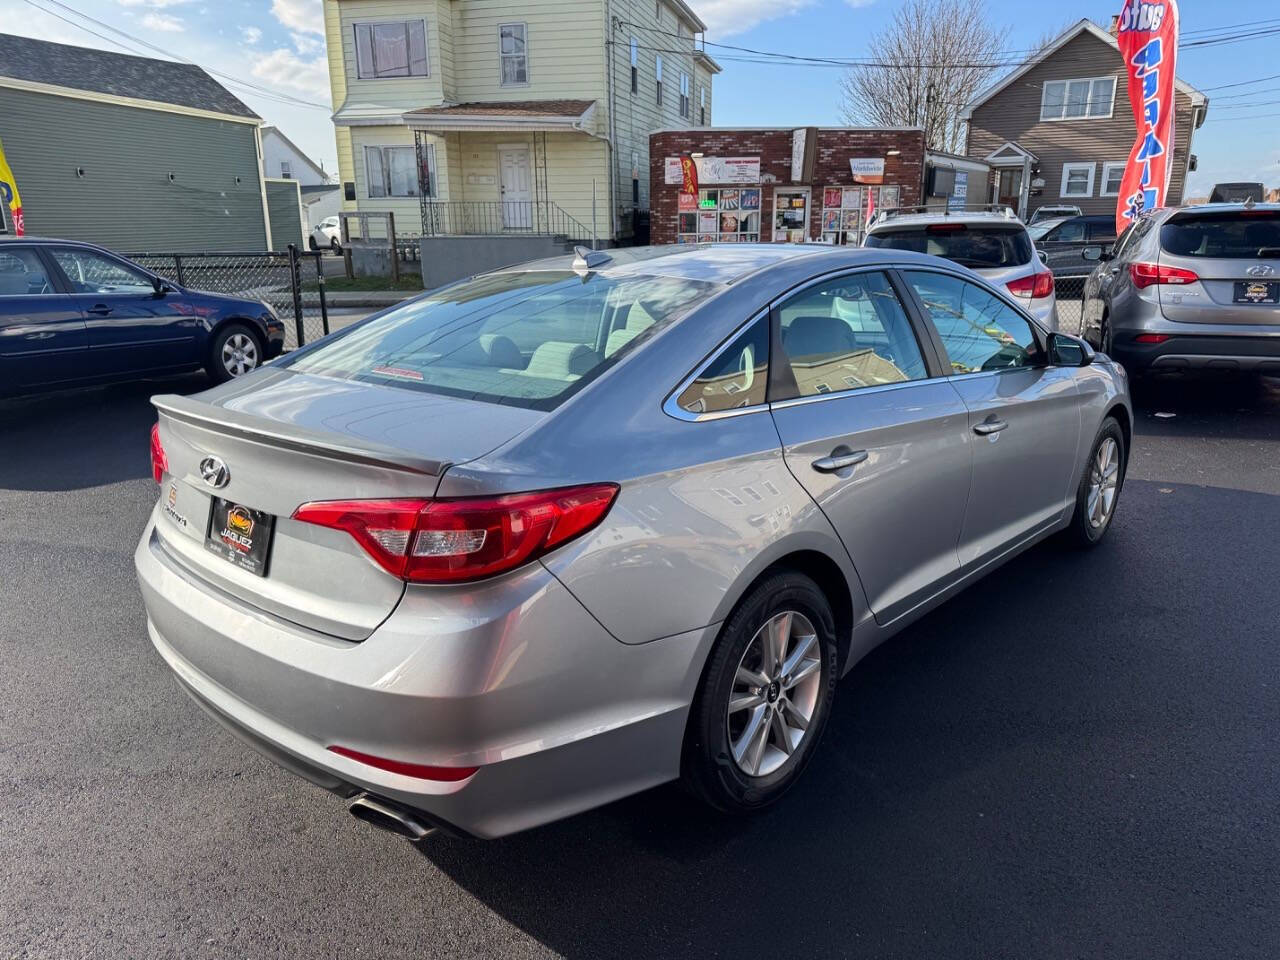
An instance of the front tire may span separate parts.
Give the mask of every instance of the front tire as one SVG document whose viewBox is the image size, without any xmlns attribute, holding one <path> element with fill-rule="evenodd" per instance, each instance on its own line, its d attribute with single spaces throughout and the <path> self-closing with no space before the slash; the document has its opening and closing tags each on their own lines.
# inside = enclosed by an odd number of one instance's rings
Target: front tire
<svg viewBox="0 0 1280 960">
<path fill-rule="evenodd" d="M 330 242 L 330 248 L 333 253 L 337 255 L 342 255 L 342 247 L 338 239 L 334 238 Z"/>
<path fill-rule="evenodd" d="M 319 247 L 314 235 L 311 235 L 308 239 L 309 245 L 309 249 L 312 251 L 317 251 Z"/>
<path fill-rule="evenodd" d="M 1076 506 L 1068 531 L 1070 537 L 1078 546 L 1091 547 L 1101 542 L 1111 524 L 1117 506 L 1127 464 L 1127 454 L 1123 432 L 1114 417 L 1107 417 L 1103 422 L 1091 450 L 1078 486 Z"/>
<path fill-rule="evenodd" d="M 691 711 L 682 758 L 682 780 L 689 789 L 712 807 L 731 814 L 760 810 L 780 798 L 798 779 L 820 739 L 831 708 L 839 672 L 833 615 L 825 595 L 810 578 L 792 571 L 780 571 L 755 586 L 726 621 L 706 667 Z"/>
<path fill-rule="evenodd" d="M 210 344 L 210 350 L 205 364 L 207 372 L 216 385 L 249 373 L 264 362 L 264 347 L 258 334 L 246 325 L 239 323 L 230 323 L 217 330 Z"/>
</svg>

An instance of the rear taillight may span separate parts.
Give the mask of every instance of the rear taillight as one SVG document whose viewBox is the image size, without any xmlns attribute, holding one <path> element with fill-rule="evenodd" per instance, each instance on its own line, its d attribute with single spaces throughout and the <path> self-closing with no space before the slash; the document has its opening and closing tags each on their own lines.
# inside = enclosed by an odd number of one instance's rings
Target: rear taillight
<svg viewBox="0 0 1280 960">
<path fill-rule="evenodd" d="M 1037 299 L 1047 297 L 1054 293 L 1054 276 L 1049 270 L 1008 282 L 1007 287 L 1013 295 L 1026 299 Z"/>
<path fill-rule="evenodd" d="M 345 747 L 334 745 L 327 748 L 331 752 L 376 768 L 405 776 L 441 782 L 457 782 L 469 778 L 477 771 L 479 767 L 444 767 L 424 765 L 394 760 L 364 753 Z"/>
<path fill-rule="evenodd" d="M 1145 262 L 1135 262 L 1130 265 L 1130 276 L 1135 287 L 1142 289 L 1155 284 L 1183 285 L 1197 282 L 1199 278 L 1193 271 L 1181 268 Z"/>
<path fill-rule="evenodd" d="M 154 481 L 158 484 L 162 483 L 163 476 L 168 470 L 167 456 L 160 440 L 157 423 L 151 428 L 150 441 L 151 470 Z"/>
<path fill-rule="evenodd" d="M 409 582 L 448 583 L 475 580 L 505 572 L 539 557 L 596 526 L 607 513 L 619 489 L 615 483 L 592 485 L 494 497 L 439 500 L 368 500 L 311 502 L 298 507 L 293 519 L 348 532 L 376 562 L 392 574 Z"/>
</svg>

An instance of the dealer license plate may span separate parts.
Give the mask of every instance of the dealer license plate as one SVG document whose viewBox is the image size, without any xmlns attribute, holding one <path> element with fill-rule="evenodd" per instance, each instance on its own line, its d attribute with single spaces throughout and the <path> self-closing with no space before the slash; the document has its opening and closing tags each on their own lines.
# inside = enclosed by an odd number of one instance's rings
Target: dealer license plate
<svg viewBox="0 0 1280 960">
<path fill-rule="evenodd" d="M 239 567 L 257 576 L 265 576 L 266 572 L 275 517 L 270 514 L 214 497 L 210 514 L 210 522 L 205 541 L 206 548 Z"/>
<path fill-rule="evenodd" d="M 1245 281 L 1234 283 L 1234 303 L 1280 303 L 1280 282 Z"/>
</svg>

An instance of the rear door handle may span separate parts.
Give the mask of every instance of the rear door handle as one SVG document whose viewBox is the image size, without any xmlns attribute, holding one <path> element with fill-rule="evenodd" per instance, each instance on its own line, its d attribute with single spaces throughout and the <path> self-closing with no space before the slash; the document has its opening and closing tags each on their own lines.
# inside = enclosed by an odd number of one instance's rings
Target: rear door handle
<svg viewBox="0 0 1280 960">
<path fill-rule="evenodd" d="M 869 455 L 866 449 L 852 452 L 840 453 L 834 452 L 829 456 L 813 461 L 811 467 L 817 471 L 827 473 L 835 472 L 846 468 L 855 466 L 867 460 Z"/>
<path fill-rule="evenodd" d="M 103 304 L 97 304 L 86 309 L 86 312 L 93 315 L 106 317 L 112 313 L 112 309 L 110 306 Z"/>
<path fill-rule="evenodd" d="M 1008 423 L 1003 420 L 993 418 L 984 421 L 978 424 L 973 427 L 973 432 L 981 436 L 986 436 L 996 434 L 1004 430 L 1008 427 Z"/>
</svg>

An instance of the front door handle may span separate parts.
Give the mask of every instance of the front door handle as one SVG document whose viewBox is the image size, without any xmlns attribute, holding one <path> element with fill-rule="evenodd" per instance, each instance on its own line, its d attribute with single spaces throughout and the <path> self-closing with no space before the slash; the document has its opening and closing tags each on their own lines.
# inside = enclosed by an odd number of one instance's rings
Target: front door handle
<svg viewBox="0 0 1280 960">
<path fill-rule="evenodd" d="M 86 312 L 95 316 L 100 316 L 104 317 L 110 315 L 112 312 L 112 308 L 105 304 L 96 304 L 93 306 L 86 309 Z"/>
<path fill-rule="evenodd" d="M 991 418 L 978 424 L 973 427 L 973 432 L 981 436 L 986 436 L 996 434 L 1004 430 L 1008 427 L 1007 421 L 1002 420 L 995 418 Z"/>
<path fill-rule="evenodd" d="M 840 452 L 840 447 L 830 455 L 813 461 L 811 465 L 816 471 L 828 473 L 855 466 L 867 460 L 869 455 L 866 450 L 847 452 Z"/>
</svg>

